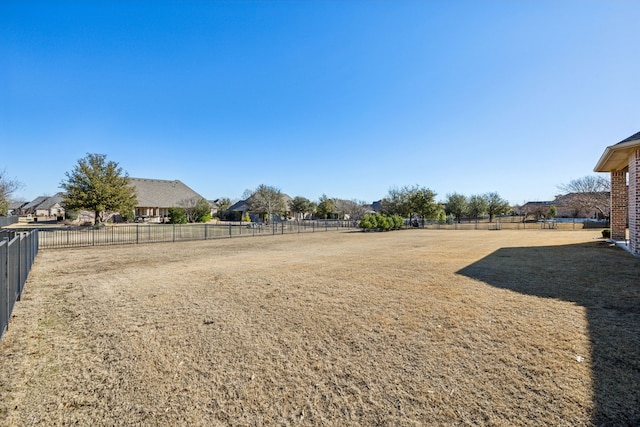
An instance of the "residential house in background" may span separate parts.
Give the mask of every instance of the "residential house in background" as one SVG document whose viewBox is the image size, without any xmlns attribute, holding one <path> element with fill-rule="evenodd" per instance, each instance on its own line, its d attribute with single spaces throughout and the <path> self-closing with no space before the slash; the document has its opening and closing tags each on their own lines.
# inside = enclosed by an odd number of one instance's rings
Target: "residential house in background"
<svg viewBox="0 0 640 427">
<path fill-rule="evenodd" d="M 12 201 L 9 203 L 8 210 L 8 215 L 10 216 L 15 215 L 19 215 L 21 211 L 20 210 L 21 208 L 27 204 L 27 202 L 23 201 Z"/>
<path fill-rule="evenodd" d="M 556 207 L 556 217 L 561 218 L 602 219 L 603 215 L 599 212 L 592 208 L 584 208 L 582 200 L 579 195 L 570 192 L 569 194 L 556 196 L 555 200 L 549 201 L 541 201 L 527 202 L 520 208 L 520 212 L 527 217 L 532 217 L 532 219 L 546 218 L 552 205 Z M 604 192 L 598 197 L 608 197 L 610 193 Z"/>
<path fill-rule="evenodd" d="M 244 216 L 246 214 L 250 211 L 248 203 L 248 200 L 240 200 L 229 207 L 226 211 L 228 213 L 235 213 L 235 215 L 227 215 L 228 219 L 235 220 L 241 220 Z M 252 217 L 252 221 L 258 220 L 256 215 L 255 219 Z"/>
<path fill-rule="evenodd" d="M 627 223 L 629 233 L 628 248 L 634 255 L 640 255 L 640 131 L 614 145 L 607 147 L 595 167 L 594 172 L 606 172 L 610 174 L 611 184 L 610 204 L 611 214 L 611 239 L 618 241 L 626 241 L 627 235 Z"/>
<path fill-rule="evenodd" d="M 28 203 L 24 204 L 16 209 L 15 210 L 15 214 L 47 218 L 54 217 L 58 219 L 64 218 L 65 210 L 62 205 L 63 197 L 62 193 L 58 193 L 53 196 L 41 196 Z"/>
<path fill-rule="evenodd" d="M 183 183 L 178 180 L 167 180 L 136 178 L 130 178 L 131 184 L 136 191 L 138 203 L 135 208 L 135 213 L 136 219 L 152 222 L 164 222 L 168 217 L 170 207 L 183 207 L 192 206 L 200 200 L 205 198 Z"/>
<path fill-rule="evenodd" d="M 250 206 L 250 202 L 249 198 L 244 200 L 241 200 L 231 205 L 225 212 L 231 213 L 235 213 L 235 215 L 230 215 L 228 216 L 234 220 L 239 220 L 248 214 L 252 222 L 261 222 L 260 213 L 251 211 Z M 289 207 L 292 199 L 288 194 L 283 194 L 282 196 L 284 200 L 286 208 L 284 217 L 287 217 L 289 213 Z"/>
</svg>

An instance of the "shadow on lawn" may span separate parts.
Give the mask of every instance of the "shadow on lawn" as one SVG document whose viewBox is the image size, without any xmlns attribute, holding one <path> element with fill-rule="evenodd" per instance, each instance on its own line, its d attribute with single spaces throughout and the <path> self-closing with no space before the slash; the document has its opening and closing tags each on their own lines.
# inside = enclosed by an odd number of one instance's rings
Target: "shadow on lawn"
<svg viewBox="0 0 640 427">
<path fill-rule="evenodd" d="M 603 241 L 595 241 L 591 243 L 560 246 L 503 248 L 457 272 L 493 286 L 540 297 L 560 299 L 578 304 L 586 308 L 592 350 L 593 390 L 595 409 L 592 422 L 596 425 L 640 426 L 640 259 Z"/>
</svg>

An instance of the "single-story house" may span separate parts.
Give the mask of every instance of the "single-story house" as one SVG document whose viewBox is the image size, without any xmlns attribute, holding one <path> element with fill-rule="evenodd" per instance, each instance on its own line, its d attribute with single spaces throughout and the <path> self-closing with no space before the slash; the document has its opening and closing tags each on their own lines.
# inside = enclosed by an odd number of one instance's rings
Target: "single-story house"
<svg viewBox="0 0 640 427">
<path fill-rule="evenodd" d="M 42 203 L 36 207 L 35 216 L 64 217 L 65 211 L 62 205 L 63 199 L 62 193 L 58 193 L 51 197 L 49 197 Z"/>
<path fill-rule="evenodd" d="M 611 240 L 622 241 L 626 240 L 626 229 L 628 224 L 629 237 L 628 250 L 635 255 L 640 255 L 640 131 L 616 144 L 607 147 L 595 167 L 594 172 L 606 172 L 610 174 L 611 184 L 611 214 L 610 218 L 611 226 Z"/>
<path fill-rule="evenodd" d="M 248 213 L 252 222 L 260 222 L 259 212 L 255 212 L 251 211 L 250 206 L 250 199 L 244 199 L 246 200 L 241 200 L 230 206 L 226 211 L 229 212 L 238 212 L 241 219 Z M 292 200 L 290 196 L 284 193 L 282 196 L 284 200 L 286 209 L 285 216 L 289 213 L 289 206 Z"/>
<path fill-rule="evenodd" d="M 35 215 L 36 213 L 36 208 L 45 201 L 48 197 L 49 196 L 40 196 L 38 197 L 32 201 L 24 205 L 20 208 L 20 214 L 23 215 Z"/>
<path fill-rule="evenodd" d="M 528 217 L 530 216 L 539 219 L 546 216 L 553 205 L 556 209 L 556 218 L 584 218 L 601 219 L 603 214 L 592 208 L 584 208 L 580 196 L 575 193 L 567 193 L 569 194 L 556 196 L 555 200 L 549 201 L 538 201 L 528 202 L 521 206 L 520 212 Z M 598 193 L 598 197 L 609 198 L 609 192 Z"/>
<path fill-rule="evenodd" d="M 231 205 L 226 211 L 229 212 L 238 212 L 238 217 L 241 218 L 250 211 L 248 203 L 248 200 L 241 200 Z M 257 215 L 256 218 L 251 220 L 257 220 Z"/>
<path fill-rule="evenodd" d="M 135 207 L 135 217 L 150 222 L 161 222 L 168 218 L 169 208 L 174 207 L 189 207 L 195 205 L 199 200 L 206 199 L 185 184 L 178 180 L 168 180 L 135 178 L 130 178 L 131 185 L 136 189 L 137 199 L 137 203 Z"/>
<path fill-rule="evenodd" d="M 8 210 L 8 214 L 9 216 L 14 215 L 19 215 L 21 212 L 21 208 L 27 204 L 29 202 L 21 201 L 12 201 L 9 203 Z"/>
<path fill-rule="evenodd" d="M 62 193 L 58 193 L 53 196 L 41 196 L 28 203 L 24 204 L 17 209 L 16 212 L 21 215 L 31 215 L 39 217 L 63 217 L 65 214 L 65 210 L 62 204 L 63 198 Z"/>
</svg>

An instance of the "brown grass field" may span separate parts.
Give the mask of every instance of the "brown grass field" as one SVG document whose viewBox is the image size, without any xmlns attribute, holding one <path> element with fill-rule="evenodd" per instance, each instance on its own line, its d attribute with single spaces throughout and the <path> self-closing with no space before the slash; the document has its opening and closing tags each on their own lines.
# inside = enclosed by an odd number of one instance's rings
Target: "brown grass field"
<svg viewBox="0 0 640 427">
<path fill-rule="evenodd" d="M 600 230 L 476 231 L 409 230 L 385 233 L 337 232 L 162 244 L 41 251 L 0 347 L 0 425 L 104 425 L 183 426 L 342 425 L 381 426 L 450 425 L 541 426 L 640 425 L 640 260 L 598 238 Z"/>
</svg>

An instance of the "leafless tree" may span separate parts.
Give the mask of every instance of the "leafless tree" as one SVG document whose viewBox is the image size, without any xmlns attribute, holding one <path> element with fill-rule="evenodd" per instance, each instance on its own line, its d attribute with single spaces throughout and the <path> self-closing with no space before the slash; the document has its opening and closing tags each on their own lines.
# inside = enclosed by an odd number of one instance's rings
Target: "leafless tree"
<svg viewBox="0 0 640 427">
<path fill-rule="evenodd" d="M 573 211 L 578 212 L 582 210 L 589 211 L 596 211 L 606 218 L 610 216 L 610 180 L 600 175 L 590 175 L 580 178 L 571 180 L 569 183 L 557 186 L 563 192 L 566 201 Z"/>
<path fill-rule="evenodd" d="M 211 205 L 204 199 L 200 199 L 195 197 L 188 199 L 184 199 L 179 202 L 179 207 L 183 208 L 185 212 L 189 223 L 199 222 L 203 222 L 205 217 L 210 214 L 211 210 Z"/>
<path fill-rule="evenodd" d="M 9 207 L 9 202 L 12 194 L 22 187 L 22 183 L 14 179 L 9 178 L 6 173 L 6 170 L 0 170 L 0 215 L 6 215 Z"/>
<path fill-rule="evenodd" d="M 356 200 L 348 200 L 336 199 L 334 202 L 334 209 L 336 212 L 345 216 L 352 220 L 357 220 L 366 214 L 370 210 L 370 206 L 365 202 Z"/>
<path fill-rule="evenodd" d="M 260 214 L 266 214 L 268 220 L 274 214 L 283 214 L 286 210 L 286 204 L 282 193 L 280 189 L 262 184 L 261 183 L 247 200 L 249 206 L 251 211 Z"/>
</svg>

